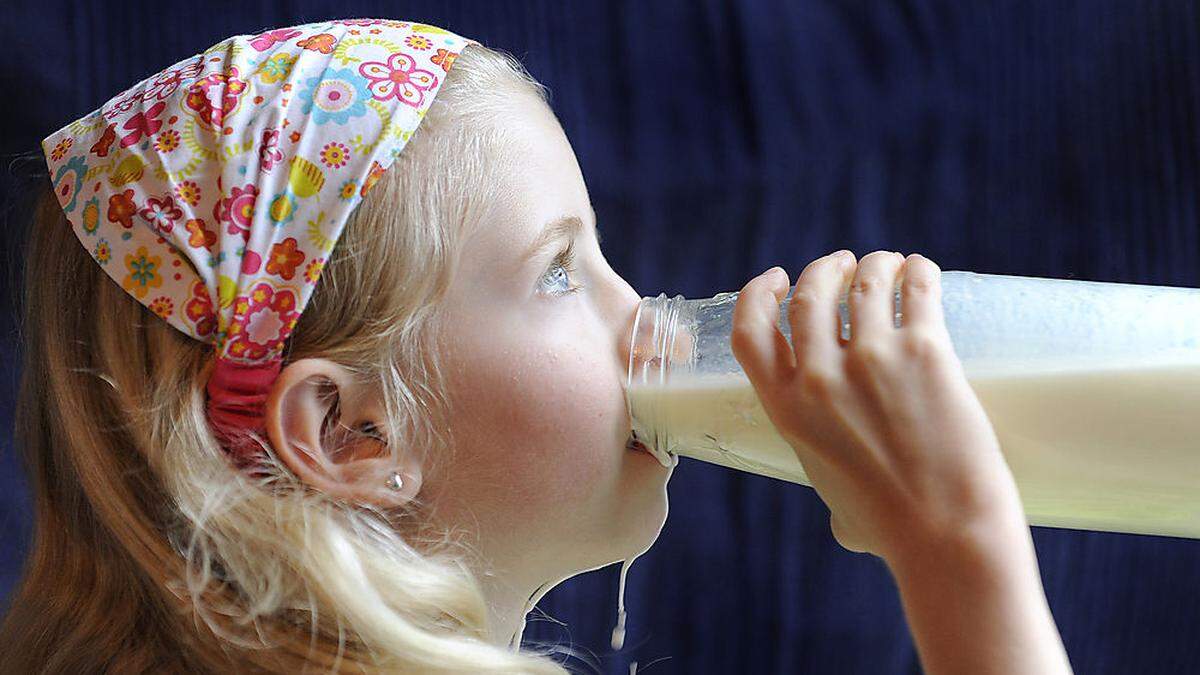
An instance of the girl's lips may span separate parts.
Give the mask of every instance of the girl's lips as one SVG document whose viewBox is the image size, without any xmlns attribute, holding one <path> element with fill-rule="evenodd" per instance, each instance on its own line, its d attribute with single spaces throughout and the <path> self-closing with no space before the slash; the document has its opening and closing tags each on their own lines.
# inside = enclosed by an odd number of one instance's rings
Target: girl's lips
<svg viewBox="0 0 1200 675">
<path fill-rule="evenodd" d="M 677 455 L 673 452 L 661 450 L 653 450 L 634 435 L 628 439 L 626 449 L 635 452 L 644 452 L 657 460 L 659 464 L 666 468 L 671 468 L 678 462 Z"/>
</svg>

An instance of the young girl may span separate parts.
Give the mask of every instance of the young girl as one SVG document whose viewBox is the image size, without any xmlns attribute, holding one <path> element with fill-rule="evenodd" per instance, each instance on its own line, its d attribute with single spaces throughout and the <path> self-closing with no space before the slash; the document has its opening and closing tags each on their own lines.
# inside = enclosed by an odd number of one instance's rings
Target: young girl
<svg viewBox="0 0 1200 675">
<path fill-rule="evenodd" d="M 540 85 L 511 57 L 438 28 L 404 21 L 350 19 L 236 36 L 145 80 L 45 141 L 50 180 L 28 237 L 24 331 L 27 352 L 16 428 L 37 502 L 34 546 L 0 632 L 0 672 L 564 672 L 548 653 L 518 650 L 525 615 L 550 588 L 576 574 L 640 555 L 655 541 L 665 519 L 668 471 L 646 452 L 627 448 L 631 426 L 621 387 L 637 293 L 606 264 L 581 169 Z M 919 256 L 839 254 L 810 263 L 796 284 L 792 346 L 773 327 L 788 276 L 777 268 L 747 283 L 735 311 L 734 349 L 774 422 L 796 446 L 844 547 L 881 556 L 893 571 L 927 672 L 1070 672 L 1043 594 L 1029 532 L 998 443 L 953 354 L 941 315 L 936 265 Z M 854 340 L 843 346 L 836 337 L 836 293 L 849 285 Z M 890 328 L 891 288 L 903 277 L 905 326 Z"/>
</svg>

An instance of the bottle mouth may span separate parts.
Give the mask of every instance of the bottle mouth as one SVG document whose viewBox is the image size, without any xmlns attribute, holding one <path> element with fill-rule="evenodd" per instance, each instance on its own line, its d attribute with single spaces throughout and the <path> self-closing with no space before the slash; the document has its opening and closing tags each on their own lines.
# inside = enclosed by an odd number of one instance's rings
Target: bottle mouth
<svg viewBox="0 0 1200 675">
<path fill-rule="evenodd" d="M 677 461 L 677 455 L 669 451 L 668 439 L 662 438 L 660 433 L 635 415 L 637 409 L 632 400 L 631 389 L 645 385 L 665 385 L 679 358 L 676 354 L 680 322 L 679 317 L 684 298 L 680 295 L 669 297 L 663 293 L 656 296 L 645 296 L 639 302 L 633 321 L 629 347 L 625 391 L 626 404 L 631 418 L 631 436 L 627 445 L 631 449 L 648 451 L 665 467 L 673 467 Z M 693 341 L 687 340 L 689 348 Z"/>
<path fill-rule="evenodd" d="M 694 342 L 684 326 L 685 298 L 681 295 L 670 297 L 663 293 L 653 297 L 647 296 L 642 298 L 638 305 L 633 322 L 627 367 L 626 388 L 642 384 L 666 384 L 672 371 L 684 366 L 690 366 L 694 360 Z"/>
</svg>

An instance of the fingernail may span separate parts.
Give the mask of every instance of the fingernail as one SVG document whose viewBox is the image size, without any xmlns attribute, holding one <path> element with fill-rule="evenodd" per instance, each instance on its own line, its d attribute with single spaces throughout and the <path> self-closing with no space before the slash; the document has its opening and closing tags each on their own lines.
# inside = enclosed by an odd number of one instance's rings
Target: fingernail
<svg viewBox="0 0 1200 675">
<path fill-rule="evenodd" d="M 781 266 L 775 266 L 765 271 L 761 276 L 767 277 L 768 276 L 777 276 L 785 272 Z"/>
</svg>

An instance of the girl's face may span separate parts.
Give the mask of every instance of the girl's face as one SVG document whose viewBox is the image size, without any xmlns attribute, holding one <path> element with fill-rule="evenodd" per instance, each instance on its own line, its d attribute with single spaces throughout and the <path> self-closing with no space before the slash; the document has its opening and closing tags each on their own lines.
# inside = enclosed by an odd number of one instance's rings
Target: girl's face
<svg viewBox="0 0 1200 675">
<path fill-rule="evenodd" d="M 521 96 L 513 100 L 512 131 L 520 146 L 506 151 L 511 168 L 496 188 L 510 197 L 495 203 L 462 250 L 460 268 L 440 309 L 454 457 L 426 483 L 434 520 L 465 527 L 478 535 L 481 549 L 495 569 L 521 588 L 632 557 L 650 548 L 666 517 L 666 484 L 670 472 L 648 453 L 625 449 L 631 426 L 623 390 L 632 320 L 640 297 L 608 264 L 601 251 L 588 192 L 571 146 L 551 110 L 538 100 Z M 566 227 L 552 224 L 565 217 Z"/>
</svg>

